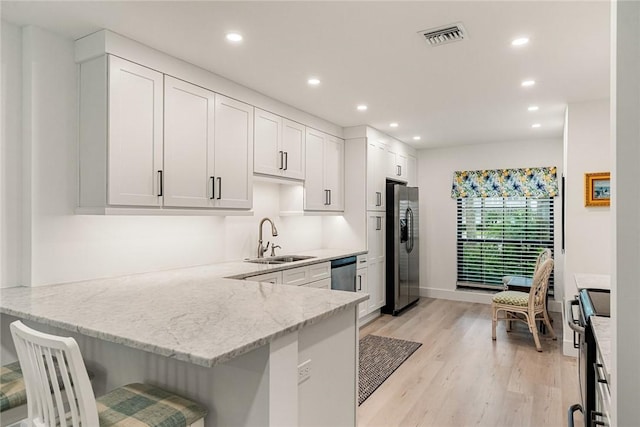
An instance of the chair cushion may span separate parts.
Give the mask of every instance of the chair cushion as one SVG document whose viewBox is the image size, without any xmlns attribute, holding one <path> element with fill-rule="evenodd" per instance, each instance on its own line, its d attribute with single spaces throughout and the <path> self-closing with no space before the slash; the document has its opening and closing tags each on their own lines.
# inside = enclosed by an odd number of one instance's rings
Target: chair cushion
<svg viewBox="0 0 640 427">
<path fill-rule="evenodd" d="M 0 412 L 4 411 L 26 404 L 27 397 L 25 385 L 20 365 L 18 361 L 1 367 L 0 368 Z"/>
<path fill-rule="evenodd" d="M 114 390 L 96 400 L 100 426 L 117 426 L 121 427 L 130 426 L 175 427 L 187 426 L 206 416 L 207 410 L 197 403 L 152 385 L 135 383 L 124 386 Z"/>
<path fill-rule="evenodd" d="M 527 307 L 529 299 L 529 294 L 524 292 L 516 291 L 503 291 L 494 295 L 492 300 L 496 303 L 510 305 L 518 306 L 522 306 Z"/>
</svg>

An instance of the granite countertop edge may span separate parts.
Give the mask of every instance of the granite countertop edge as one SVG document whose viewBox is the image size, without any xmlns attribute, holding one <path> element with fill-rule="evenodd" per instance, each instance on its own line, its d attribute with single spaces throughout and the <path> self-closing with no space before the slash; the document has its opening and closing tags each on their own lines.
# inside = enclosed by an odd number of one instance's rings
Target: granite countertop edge
<svg viewBox="0 0 640 427">
<path fill-rule="evenodd" d="M 83 326 L 81 322 L 75 322 L 39 314 L 0 301 L 0 313 L 44 324 L 86 336 L 102 340 L 205 367 L 209 367 L 225 362 L 268 344 L 278 338 L 328 318 L 339 312 L 347 310 L 368 299 L 368 294 L 358 294 L 348 301 L 334 301 L 332 306 L 300 317 L 280 327 L 276 326 L 269 331 L 250 337 L 244 342 L 235 343 L 230 349 L 221 348 L 217 351 L 211 351 L 211 356 L 200 354 L 196 348 L 187 351 L 170 348 L 165 345 L 156 345 L 150 339 L 141 340 L 96 328 Z M 88 287 L 93 282 L 109 285 L 112 280 L 116 283 L 132 278 L 138 279 L 147 275 L 162 275 L 166 273 L 167 277 L 179 275 L 170 279 L 175 281 L 188 280 L 188 275 L 202 268 L 212 280 L 219 279 L 230 282 L 227 286 L 232 286 L 236 280 L 266 273 L 301 267 L 367 253 L 367 250 L 330 250 L 307 251 L 300 254 L 316 254 L 314 258 L 280 265 L 265 265 L 236 262 L 213 264 L 204 266 L 170 270 L 86 281 Z M 51 289 L 52 286 L 80 285 L 84 286 L 83 282 L 74 282 L 37 287 Z M 253 281 L 241 281 L 244 283 L 261 284 Z M 234 269 L 245 270 L 234 275 Z M 321 290 L 308 288 L 301 292 Z M 178 276 L 186 271 L 186 278 Z M 275 285 L 288 287 L 290 285 Z M 16 288 L 3 288 L 7 290 Z"/>
</svg>

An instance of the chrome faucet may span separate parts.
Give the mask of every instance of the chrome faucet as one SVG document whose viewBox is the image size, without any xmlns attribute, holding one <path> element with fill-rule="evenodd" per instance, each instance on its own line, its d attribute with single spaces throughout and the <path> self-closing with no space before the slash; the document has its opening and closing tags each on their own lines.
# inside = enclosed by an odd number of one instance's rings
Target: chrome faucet
<svg viewBox="0 0 640 427">
<path fill-rule="evenodd" d="M 268 249 L 269 241 L 266 246 L 263 246 L 263 238 L 262 231 L 264 222 L 267 221 L 271 224 L 271 232 L 274 237 L 278 235 L 277 230 L 272 220 L 268 218 L 263 218 L 259 224 L 259 239 L 257 252 L 258 252 L 257 258 L 263 258 L 265 253 Z"/>
</svg>

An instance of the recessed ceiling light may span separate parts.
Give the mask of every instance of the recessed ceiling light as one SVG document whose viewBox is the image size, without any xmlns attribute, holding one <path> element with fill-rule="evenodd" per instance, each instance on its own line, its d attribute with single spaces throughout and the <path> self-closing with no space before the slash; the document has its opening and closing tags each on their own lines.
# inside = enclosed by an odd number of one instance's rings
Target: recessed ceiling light
<svg viewBox="0 0 640 427">
<path fill-rule="evenodd" d="M 541 124 L 537 123 L 533 124 L 530 126 L 533 128 L 540 128 L 541 126 Z"/>
<path fill-rule="evenodd" d="M 368 107 L 367 106 L 367 105 L 362 104 L 357 106 L 357 110 L 362 111 L 366 111 Z"/>
<path fill-rule="evenodd" d="M 514 46 L 521 46 L 526 44 L 529 42 L 529 38 L 525 37 L 520 37 L 522 38 L 517 38 L 512 41 L 511 44 Z"/>
<path fill-rule="evenodd" d="M 398 123 L 394 122 L 393 122 L 389 124 L 389 126 L 395 128 L 399 126 Z"/>
<path fill-rule="evenodd" d="M 539 107 L 534 105 L 532 105 L 528 107 L 528 111 L 538 111 L 539 109 Z"/>
<path fill-rule="evenodd" d="M 520 84 L 524 87 L 529 87 L 535 85 L 535 81 L 533 80 L 525 80 Z"/>
<path fill-rule="evenodd" d="M 314 86 L 316 86 L 320 84 L 320 80 L 317 78 L 309 78 L 308 80 L 308 84 Z"/>
<path fill-rule="evenodd" d="M 238 43 L 236 42 L 241 42 L 243 39 L 242 35 L 238 33 L 232 32 L 226 34 L 226 38 L 228 41 Z"/>
<path fill-rule="evenodd" d="M 413 139 L 414 140 L 418 141 L 419 140 L 422 138 L 419 136 L 414 136 Z"/>
</svg>

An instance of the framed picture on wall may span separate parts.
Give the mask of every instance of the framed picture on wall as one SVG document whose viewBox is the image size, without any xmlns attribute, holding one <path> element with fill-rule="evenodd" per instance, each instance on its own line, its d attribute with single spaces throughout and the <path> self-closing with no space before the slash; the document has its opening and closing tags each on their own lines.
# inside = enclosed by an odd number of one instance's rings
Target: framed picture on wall
<svg viewBox="0 0 640 427">
<path fill-rule="evenodd" d="M 589 207 L 592 206 L 610 206 L 610 172 L 598 172 L 596 173 L 585 173 L 585 206 Z"/>
</svg>

